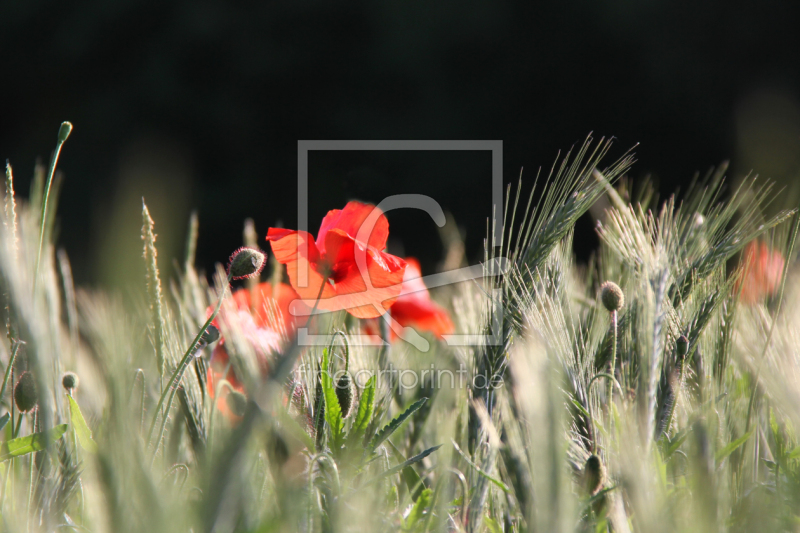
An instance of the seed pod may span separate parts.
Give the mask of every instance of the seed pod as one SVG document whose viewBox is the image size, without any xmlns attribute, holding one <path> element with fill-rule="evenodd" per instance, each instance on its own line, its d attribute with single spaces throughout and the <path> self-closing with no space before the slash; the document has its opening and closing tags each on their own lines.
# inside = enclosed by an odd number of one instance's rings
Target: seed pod
<svg viewBox="0 0 800 533">
<path fill-rule="evenodd" d="M 588 494 L 593 496 L 594 495 L 601 491 L 605 482 L 605 469 L 600 458 L 596 455 L 592 454 L 586 461 L 584 469 L 584 475 L 585 487 Z"/>
<path fill-rule="evenodd" d="M 20 377 L 14 389 L 14 398 L 16 405 L 20 412 L 27 412 L 34 408 L 38 401 L 38 393 L 34 377 L 30 372 L 26 371 Z"/>
<path fill-rule="evenodd" d="M 679 362 L 683 362 L 685 358 L 688 354 L 689 346 L 689 341 L 687 337 L 682 334 L 676 341 L 676 351 L 678 358 Z"/>
<path fill-rule="evenodd" d="M 226 397 L 227 406 L 234 415 L 240 417 L 244 415 L 245 410 L 247 402 L 247 398 L 243 393 L 236 391 L 231 390 Z"/>
<path fill-rule="evenodd" d="M 65 373 L 62 377 L 62 385 L 67 391 L 71 392 L 77 388 L 80 381 L 78 375 L 71 371 Z"/>
<path fill-rule="evenodd" d="M 354 385 L 350 376 L 349 373 L 346 373 L 337 380 L 336 389 L 336 394 L 341 410 L 343 419 L 348 418 L 351 413 L 353 405 L 354 389 Z"/>
<path fill-rule="evenodd" d="M 624 305 L 624 294 L 621 288 L 616 283 L 609 281 L 605 281 L 600 288 L 600 296 L 603 306 L 610 312 L 619 311 Z"/>
<path fill-rule="evenodd" d="M 242 247 L 237 250 L 231 255 L 228 268 L 228 272 L 232 279 L 242 279 L 255 277 L 260 273 L 264 266 L 266 257 L 264 253 L 254 248 Z"/>
<path fill-rule="evenodd" d="M 218 328 L 212 324 L 210 324 L 203 333 L 201 337 L 201 341 L 205 342 L 206 344 L 210 344 L 217 341 L 220 337 L 220 333 Z"/>
</svg>

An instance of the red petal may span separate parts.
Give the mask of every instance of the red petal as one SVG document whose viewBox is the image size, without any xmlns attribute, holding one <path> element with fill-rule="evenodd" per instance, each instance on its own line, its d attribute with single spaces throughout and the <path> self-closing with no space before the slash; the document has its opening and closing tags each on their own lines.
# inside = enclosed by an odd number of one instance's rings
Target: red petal
<svg viewBox="0 0 800 533">
<path fill-rule="evenodd" d="M 311 234 L 304 231 L 288 230 L 281 228 L 269 228 L 266 240 L 270 242 L 272 250 L 278 262 L 285 264 L 302 258 L 306 260 L 314 263 L 319 260 L 319 252 Z"/>
<path fill-rule="evenodd" d="M 391 310 L 392 316 L 399 324 L 405 327 L 413 327 L 419 330 L 424 330 L 432 332 L 440 337 L 453 333 L 455 328 L 447 311 L 436 303 L 430 300 L 418 300 L 404 301 L 402 297 L 396 301 Z"/>
<path fill-rule="evenodd" d="M 428 290 L 423 281 L 420 266 L 418 262 L 415 258 L 409 257 L 406 260 L 407 265 L 403 280 L 402 291 L 398 301 L 420 301 L 425 302 L 430 301 L 430 296 Z"/>
<path fill-rule="evenodd" d="M 402 286 L 402 291 L 392 308 L 392 316 L 400 325 L 433 332 L 440 337 L 454 332 L 454 326 L 447 310 L 431 300 L 428 290 L 424 283 L 421 273 L 420 265 L 416 259 L 410 257 L 406 259 L 407 265 Z"/>
<path fill-rule="evenodd" d="M 323 220 L 317 238 L 317 245 L 321 253 L 326 254 L 326 234 L 333 229 L 339 229 L 352 238 L 357 239 L 360 230 L 365 221 L 373 225 L 364 244 L 382 251 L 385 247 L 389 232 L 389 225 L 385 215 L 372 205 L 356 201 L 351 201 L 341 210 L 330 210 Z M 367 221 L 368 216 L 372 219 Z M 377 210 L 377 214 L 372 212 Z M 374 218 L 370 217 L 372 213 Z"/>
<path fill-rule="evenodd" d="M 319 308 L 329 310 L 347 309 L 349 313 L 359 318 L 374 318 L 382 315 L 394 302 L 400 292 L 406 264 L 403 259 L 377 250 L 371 247 L 365 248 L 340 230 L 336 229 L 328 232 L 326 236 L 326 250 L 336 254 L 336 262 L 334 266 L 334 286 L 336 298 L 320 301 Z M 366 265 L 364 276 L 359 271 L 355 254 L 364 253 Z M 370 282 L 371 287 L 368 288 L 365 278 Z"/>
<path fill-rule="evenodd" d="M 244 388 L 235 375 L 232 365 L 229 367 L 229 357 L 222 343 L 216 346 L 208 365 L 207 376 L 207 395 L 213 400 L 216 394 L 218 385 L 223 379 L 227 380 L 233 390 L 244 393 Z M 232 413 L 227 404 L 227 395 L 231 393 L 227 386 L 222 386 L 219 390 L 219 395 L 215 402 L 216 406 L 224 416 L 232 421 L 238 421 L 242 418 Z M 226 367 L 228 370 L 224 376 Z"/>
<path fill-rule="evenodd" d="M 759 241 L 751 241 L 745 248 L 743 252 L 743 261 L 744 277 L 735 285 L 735 290 L 741 290 L 741 301 L 746 304 L 752 305 L 757 303 L 766 297 L 775 295 L 779 288 L 785 260 L 780 252 L 771 250 L 767 244 Z"/>
</svg>

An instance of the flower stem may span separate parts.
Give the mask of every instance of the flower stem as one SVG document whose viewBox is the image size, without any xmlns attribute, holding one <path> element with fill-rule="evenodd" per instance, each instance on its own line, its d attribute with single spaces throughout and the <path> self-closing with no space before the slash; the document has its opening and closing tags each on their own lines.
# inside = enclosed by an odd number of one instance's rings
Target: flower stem
<svg viewBox="0 0 800 533">
<path fill-rule="evenodd" d="M 48 173 L 48 177 L 44 191 L 40 221 L 40 231 L 38 248 L 35 265 L 33 284 L 33 293 L 35 296 L 37 284 L 45 231 L 45 224 L 50 191 L 57 163 L 61 149 L 72 128 L 70 123 L 64 122 L 61 126 L 55 151 L 50 166 Z"/>
<path fill-rule="evenodd" d="M 612 311 L 611 314 L 612 342 L 612 347 L 609 374 L 613 377 L 615 374 L 616 359 L 617 343 L 617 311 Z M 613 401 L 613 388 L 614 382 L 610 379 L 607 388 L 607 394 L 609 409 Z"/>
<path fill-rule="evenodd" d="M 165 411 L 162 416 L 162 423 L 159 431 L 159 435 L 154 448 L 151 463 L 155 460 L 166 425 L 168 417 L 178 386 L 189 363 L 193 358 L 203 334 L 219 312 L 227 289 L 233 276 L 229 272 L 221 295 L 214 310 L 196 336 L 170 378 L 168 387 L 163 391 L 161 395 L 149 429 L 148 438 L 148 446 L 152 440 L 153 433 L 157 419 L 168 393 L 169 395 Z"/>
<path fill-rule="evenodd" d="M 11 374 L 20 343 L 19 341 L 15 341 L 13 347 L 9 361 L 3 380 L 2 386 L 0 389 L 0 402 L 3 399 Z M 12 420 L 12 430 L 13 428 L 13 418 Z M 13 398 L 10 402 L 13 403 Z"/>
</svg>

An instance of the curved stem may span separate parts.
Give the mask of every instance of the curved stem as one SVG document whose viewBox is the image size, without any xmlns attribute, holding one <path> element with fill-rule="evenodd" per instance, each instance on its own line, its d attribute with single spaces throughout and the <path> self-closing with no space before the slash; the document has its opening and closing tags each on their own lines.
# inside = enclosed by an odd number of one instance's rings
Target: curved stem
<svg viewBox="0 0 800 533">
<path fill-rule="evenodd" d="M 615 384 L 621 396 L 623 395 L 623 391 L 620 384 L 613 375 L 606 373 L 599 373 L 594 375 L 590 381 L 587 387 L 587 396 L 595 380 L 599 378 L 603 378 L 608 379 L 611 383 L 612 388 Z"/>
<path fill-rule="evenodd" d="M 158 416 L 164 403 L 165 398 L 169 393 L 169 398 L 167 402 L 166 409 L 162 416 L 162 422 L 158 438 L 153 452 L 151 464 L 157 454 L 167 421 L 169 411 L 170 411 L 178 386 L 189 363 L 192 359 L 199 345 L 201 339 L 207 328 L 216 317 L 219 312 L 227 290 L 233 276 L 229 272 L 226 281 L 214 310 L 196 336 L 170 378 L 169 387 L 162 392 L 151 423 L 148 435 L 148 446 L 152 439 L 153 433 Z"/>
<path fill-rule="evenodd" d="M 341 336 L 345 350 L 345 373 L 347 373 L 349 369 L 349 343 L 347 339 L 346 335 L 342 330 L 336 329 L 333 334 L 333 336 L 328 350 L 332 353 L 333 344 L 334 344 L 337 336 Z"/>
<path fill-rule="evenodd" d="M 40 219 L 40 231 L 39 240 L 34 272 L 33 287 L 33 293 L 35 296 L 45 231 L 45 224 L 49 197 L 51 186 L 61 149 L 72 127 L 67 121 L 61 125 L 59 132 L 59 136 L 55 151 L 49 167 L 48 176 L 44 192 L 42 206 L 42 211 Z M 62 129 L 68 128 L 65 135 L 62 135 Z"/>
</svg>

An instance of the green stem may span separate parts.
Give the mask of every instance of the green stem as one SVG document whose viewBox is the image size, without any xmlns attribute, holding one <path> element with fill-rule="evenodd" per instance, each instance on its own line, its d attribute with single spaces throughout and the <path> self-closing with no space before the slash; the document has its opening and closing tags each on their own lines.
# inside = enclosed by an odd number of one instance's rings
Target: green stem
<svg viewBox="0 0 800 533">
<path fill-rule="evenodd" d="M 30 531 L 31 505 L 33 499 L 34 485 L 34 478 L 35 460 L 36 454 L 32 453 L 28 455 L 30 459 L 29 472 L 29 486 L 27 508 L 27 515 L 28 525 L 27 530 Z M 38 413 L 38 408 L 34 410 L 33 417 L 34 418 L 31 433 L 35 433 L 37 429 Z"/>
<path fill-rule="evenodd" d="M 613 377 L 615 373 L 617 344 L 617 311 L 611 311 L 612 345 L 610 365 L 610 369 L 609 374 Z M 608 405 L 610 406 L 613 400 L 613 387 L 614 381 L 610 380 L 607 387 L 607 393 Z"/>
<path fill-rule="evenodd" d="M 229 272 L 226 281 L 216 306 L 214 310 L 196 336 L 173 373 L 169 381 L 169 387 L 163 391 L 161 395 L 151 423 L 148 435 L 148 446 L 152 439 L 153 433 L 158 417 L 167 395 L 169 393 L 169 398 L 167 402 L 166 409 L 162 416 L 162 422 L 158 439 L 155 445 L 152 457 L 152 461 L 154 461 L 162 440 L 168 416 L 170 410 L 179 384 L 185 370 L 192 359 L 203 335 L 208 327 L 218 314 L 232 278 Z"/>
<path fill-rule="evenodd" d="M 17 423 L 16 428 L 12 428 L 12 439 L 16 439 L 18 436 L 20 431 L 21 425 L 22 420 L 24 413 L 20 412 L 17 419 Z M 13 423 L 13 418 L 12 420 L 12 425 Z"/>
<path fill-rule="evenodd" d="M 0 403 L 4 397 L 4 396 L 11 374 L 20 343 L 19 341 L 15 341 L 6 371 L 3 380 L 2 386 L 0 389 Z M 12 419 L 12 427 L 13 425 L 13 417 Z M 13 404 L 13 398 L 12 401 Z"/>
<path fill-rule="evenodd" d="M 59 131 L 58 140 L 48 173 L 48 176 L 43 197 L 42 210 L 40 221 L 40 232 L 38 248 L 34 271 L 33 288 L 33 293 L 35 296 L 41 257 L 45 232 L 45 224 L 50 190 L 61 149 L 73 126 L 68 122 L 63 122 Z"/>
</svg>

